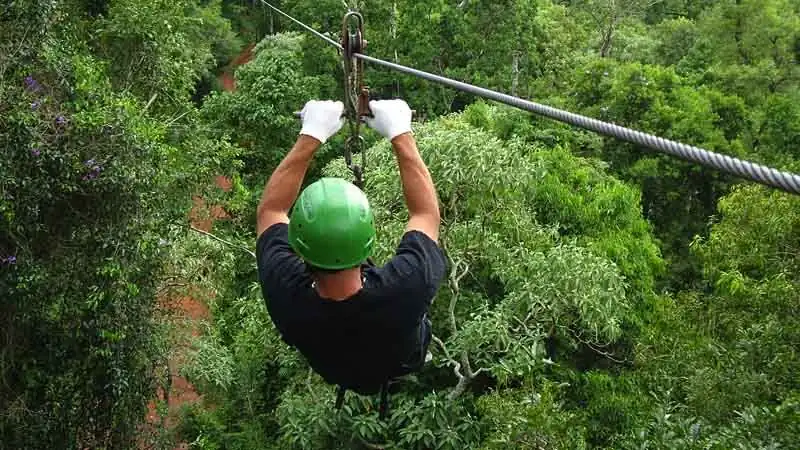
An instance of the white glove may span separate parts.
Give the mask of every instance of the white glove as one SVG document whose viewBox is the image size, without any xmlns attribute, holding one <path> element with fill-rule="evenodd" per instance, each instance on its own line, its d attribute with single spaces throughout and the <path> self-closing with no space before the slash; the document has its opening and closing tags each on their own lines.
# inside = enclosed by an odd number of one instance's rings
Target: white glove
<svg viewBox="0 0 800 450">
<path fill-rule="evenodd" d="M 309 101 L 302 110 L 300 114 L 303 124 L 300 134 L 312 137 L 324 144 L 330 138 L 338 132 L 343 126 L 345 121 L 343 117 L 344 105 L 342 102 L 326 101 Z"/>
<path fill-rule="evenodd" d="M 407 103 L 402 100 L 386 100 L 382 101 L 370 101 L 370 108 L 374 117 L 365 119 L 368 125 L 384 137 L 391 141 L 398 136 L 407 133 L 412 132 L 411 124 L 412 116 L 412 112 Z"/>
</svg>

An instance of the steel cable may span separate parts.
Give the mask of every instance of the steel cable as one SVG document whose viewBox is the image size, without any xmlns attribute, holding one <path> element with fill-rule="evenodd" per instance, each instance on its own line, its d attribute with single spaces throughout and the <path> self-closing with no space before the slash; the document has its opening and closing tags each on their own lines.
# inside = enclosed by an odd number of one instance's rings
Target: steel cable
<svg viewBox="0 0 800 450">
<path fill-rule="evenodd" d="M 709 151 L 698 147 L 688 145 L 656 136 L 529 101 L 422 71 L 361 54 L 355 55 L 364 61 L 444 85 L 468 93 L 502 103 L 601 134 L 653 149 L 676 157 L 745 178 L 795 194 L 800 194 L 800 175 L 782 171 L 758 164 Z"/>
<path fill-rule="evenodd" d="M 281 15 L 287 18 L 306 30 L 311 33 L 337 48 L 339 51 L 343 50 L 342 45 L 329 37 L 309 26 L 298 20 L 276 7 L 272 5 L 264 0 L 259 0 L 262 4 L 272 9 Z"/>
<path fill-rule="evenodd" d="M 354 56 L 366 62 L 433 82 L 474 95 L 547 117 L 568 124 L 655 150 L 687 161 L 695 163 L 794 194 L 800 194 L 800 175 L 784 171 L 710 151 L 697 147 L 666 139 L 657 136 L 533 102 L 516 97 L 405 66 L 376 58 L 357 52 Z M 261 0 L 262 3 L 290 19 L 305 29 L 341 50 L 341 45 L 266 2 Z"/>
</svg>

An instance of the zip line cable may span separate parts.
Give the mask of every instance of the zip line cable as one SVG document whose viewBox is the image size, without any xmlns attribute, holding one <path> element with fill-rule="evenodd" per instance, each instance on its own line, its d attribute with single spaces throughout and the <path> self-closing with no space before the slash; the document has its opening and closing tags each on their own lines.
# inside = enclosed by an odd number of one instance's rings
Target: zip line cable
<svg viewBox="0 0 800 450">
<path fill-rule="evenodd" d="M 800 194 L 800 176 L 699 148 L 627 128 L 518 98 L 393 63 L 373 58 L 363 54 L 358 54 L 354 56 L 368 62 L 447 86 L 468 93 L 502 103 L 601 134 L 653 149 L 682 159 L 729 173 L 796 194 Z"/>
<path fill-rule="evenodd" d="M 296 19 L 284 12 L 278 8 L 270 4 L 264 0 L 260 0 L 262 4 L 272 9 L 281 15 L 287 18 L 309 32 L 320 38 L 342 51 L 343 47 L 339 43 L 327 36 L 311 27 Z"/>
<path fill-rule="evenodd" d="M 790 193 L 800 194 L 800 175 L 784 171 L 710 151 L 697 147 L 666 139 L 653 135 L 526 100 L 394 63 L 386 61 L 360 53 L 354 53 L 355 57 L 369 63 L 436 83 L 480 97 L 495 101 L 600 134 L 652 149 L 662 153 L 724 172 Z M 325 36 L 292 17 L 265 1 L 261 0 L 263 4 L 273 9 L 334 46 L 342 51 L 342 45 Z"/>
</svg>

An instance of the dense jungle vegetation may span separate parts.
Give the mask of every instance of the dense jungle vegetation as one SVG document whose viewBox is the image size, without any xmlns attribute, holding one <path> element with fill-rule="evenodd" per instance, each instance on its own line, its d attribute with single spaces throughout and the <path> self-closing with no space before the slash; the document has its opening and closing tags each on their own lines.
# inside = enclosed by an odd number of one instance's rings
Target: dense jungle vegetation
<svg viewBox="0 0 800 450">
<path fill-rule="evenodd" d="M 450 275 L 435 300 L 433 362 L 394 394 L 388 420 L 379 421 L 374 399 L 350 394 L 341 413 L 334 410 L 335 389 L 311 372 L 301 356 L 281 342 L 266 312 L 255 269 L 255 211 L 264 183 L 295 139 L 300 127 L 293 114 L 309 99 L 342 98 L 340 63 L 336 51 L 253 0 L 5 0 L 0 7 L 0 449 L 84 449 L 173 448 L 181 442 L 191 449 L 791 449 L 800 440 L 800 198 L 408 77 L 369 66 L 366 79 L 375 98 L 403 97 L 417 112 L 416 135 L 440 194 Z M 371 55 L 797 173 L 800 166 L 800 2 L 787 0 L 367 0 L 361 2 Z M 148 403 L 170 386 L 167 367 L 174 333 L 162 300 L 192 294 L 209 305 L 211 316 L 181 369 L 203 397 L 169 421 L 147 422 Z M 388 144 L 370 132 L 365 189 L 376 210 L 379 239 L 377 263 L 391 256 L 406 220 L 398 176 Z M 275 3 L 307 23 L 338 37 L 346 5 L 340 0 L 282 0 Z M 230 217 L 214 224 L 214 240 L 188 227 L 193 195 L 222 206 Z M 343 132 L 318 153 L 307 182 L 327 174 L 350 178 L 341 159 Z M 236 92 L 223 91 L 217 77 L 252 43 L 253 60 L 235 68 Z M 234 186 L 227 192 L 213 186 L 215 175 L 228 176 Z M 163 398 L 155 413 L 167 415 Z"/>
</svg>

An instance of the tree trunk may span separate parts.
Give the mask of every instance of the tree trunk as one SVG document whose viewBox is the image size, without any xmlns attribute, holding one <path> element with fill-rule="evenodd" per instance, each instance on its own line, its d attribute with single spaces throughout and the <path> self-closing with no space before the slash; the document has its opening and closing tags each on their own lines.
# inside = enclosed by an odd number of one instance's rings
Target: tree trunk
<svg viewBox="0 0 800 450">
<path fill-rule="evenodd" d="M 605 58 L 608 57 L 612 48 L 613 37 L 615 29 L 615 25 L 611 23 L 605 31 L 602 38 L 600 52 L 601 57 Z"/>
<path fill-rule="evenodd" d="M 270 16 L 269 17 L 269 27 L 270 31 L 269 33 L 270 35 L 274 35 L 275 34 L 274 29 L 274 16 L 272 11 L 270 8 L 269 12 Z"/>
<path fill-rule="evenodd" d="M 518 92 L 519 85 L 520 71 L 520 61 L 521 55 L 519 51 L 514 52 L 512 64 L 512 78 L 511 95 L 517 96 Z"/>
<path fill-rule="evenodd" d="M 392 29 L 392 41 L 394 49 L 394 62 L 399 65 L 399 58 L 397 48 L 397 40 L 398 20 L 398 16 L 397 1 L 393 2 L 391 25 Z M 395 94 L 396 98 L 400 98 L 400 90 L 399 79 L 395 76 Z"/>
</svg>

